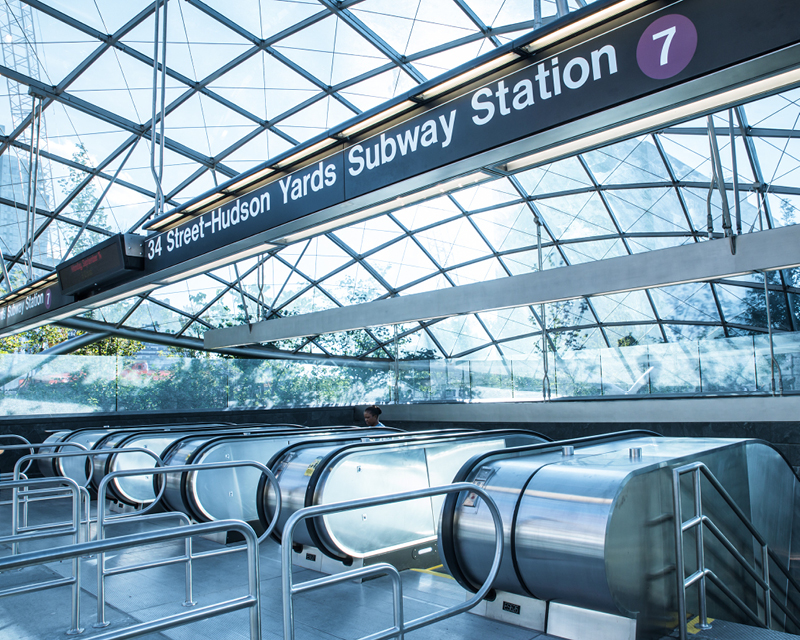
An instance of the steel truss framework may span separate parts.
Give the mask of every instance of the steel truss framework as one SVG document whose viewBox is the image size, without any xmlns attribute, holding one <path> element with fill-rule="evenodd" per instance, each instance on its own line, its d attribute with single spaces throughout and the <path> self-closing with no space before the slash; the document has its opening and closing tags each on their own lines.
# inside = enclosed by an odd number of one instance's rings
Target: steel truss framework
<svg viewBox="0 0 800 640">
<path fill-rule="evenodd" d="M 712 144 L 720 153 L 728 201 L 739 200 L 744 233 L 794 223 L 800 195 L 799 90 L 714 115 L 714 137 L 706 120 L 690 122 L 549 165 L 520 172 L 305 241 L 92 312 L 83 329 L 133 334 L 196 348 L 205 329 L 329 308 L 534 271 L 540 245 L 548 268 L 702 241 L 722 231 L 722 198 L 710 161 Z M 583 0 L 416 0 L 222 1 L 172 0 L 170 7 L 165 129 L 167 206 L 181 204 L 228 178 L 493 47 L 586 4 Z M 22 42 L 39 68 L 38 78 L 20 63 L 0 68 L 11 93 L 29 90 L 41 97 L 50 139 L 40 155 L 51 164 L 57 195 L 36 211 L 36 237 L 51 237 L 51 253 L 32 262 L 37 276 L 109 234 L 138 230 L 152 215 L 156 188 L 145 167 L 158 120 L 136 117 L 154 97 L 145 80 L 152 69 L 153 2 L 129 2 L 4 0 L 10 20 L 21 1 L 34 18 L 39 40 Z M 598 347 L 766 332 L 763 273 L 749 277 L 547 305 L 548 338 L 552 348 Z M 541 347 L 540 308 L 531 307 L 288 341 L 270 346 L 286 353 L 355 358 L 434 357 L 470 358 L 525 357 Z M 780 271 L 768 277 L 774 329 L 798 330 L 800 274 Z M 31 118 L 8 113 L 0 154 L 31 152 Z M 24 246 L 4 257 L 13 284 L 21 285 L 27 258 Z M 26 204 L 0 197 L 0 205 L 24 210 Z M 76 51 L 64 60 L 53 60 L 58 50 Z"/>
</svg>

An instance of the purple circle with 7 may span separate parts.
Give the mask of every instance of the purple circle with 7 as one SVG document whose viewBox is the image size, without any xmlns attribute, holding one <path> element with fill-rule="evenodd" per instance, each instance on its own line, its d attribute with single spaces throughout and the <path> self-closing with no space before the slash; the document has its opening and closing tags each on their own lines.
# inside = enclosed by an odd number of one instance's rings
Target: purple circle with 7
<svg viewBox="0 0 800 640">
<path fill-rule="evenodd" d="M 661 80 L 673 77 L 685 69 L 691 61 L 696 51 L 698 39 L 696 27 L 687 17 L 679 14 L 671 14 L 660 17 L 648 26 L 639 40 L 637 51 L 637 61 L 641 69 L 648 77 Z"/>
</svg>

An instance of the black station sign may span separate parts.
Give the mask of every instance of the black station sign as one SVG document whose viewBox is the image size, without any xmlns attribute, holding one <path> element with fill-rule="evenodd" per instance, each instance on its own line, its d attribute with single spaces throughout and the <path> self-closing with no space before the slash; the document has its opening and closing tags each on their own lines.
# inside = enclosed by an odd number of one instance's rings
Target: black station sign
<svg viewBox="0 0 800 640">
<path fill-rule="evenodd" d="M 760 0 L 755 12 L 751 0 L 667 0 L 650 4 L 633 15 L 623 17 L 531 56 L 530 65 L 438 106 L 361 142 L 344 144 L 340 150 L 321 161 L 271 183 L 171 230 L 146 237 L 144 274 L 152 274 L 332 206 L 420 174 L 622 104 L 800 42 L 800 14 L 796 0 Z M 0 306 L 0 327 L 17 321 L 4 320 L 7 311 Z"/>
</svg>

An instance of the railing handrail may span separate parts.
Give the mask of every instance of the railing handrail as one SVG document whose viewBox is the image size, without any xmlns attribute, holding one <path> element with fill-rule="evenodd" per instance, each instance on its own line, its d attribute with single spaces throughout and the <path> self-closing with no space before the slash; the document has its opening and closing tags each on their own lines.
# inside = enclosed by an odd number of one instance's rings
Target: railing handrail
<svg viewBox="0 0 800 640">
<path fill-rule="evenodd" d="M 363 573 L 363 569 L 357 569 L 312 581 L 309 587 L 304 584 L 294 587 L 292 577 L 292 542 L 294 530 L 302 519 L 360 508 L 378 506 L 415 499 L 425 498 L 448 493 L 475 492 L 485 501 L 492 517 L 495 528 L 495 555 L 488 575 L 484 583 L 472 597 L 465 602 L 405 623 L 402 618 L 402 589 L 398 572 L 396 584 L 400 584 L 399 589 L 395 587 L 394 606 L 395 627 L 369 636 L 361 640 L 379 640 L 392 637 L 404 638 L 404 634 L 467 611 L 477 605 L 488 593 L 499 570 L 503 552 L 504 540 L 502 517 L 493 499 L 483 488 L 468 482 L 426 488 L 413 491 L 353 500 L 323 505 L 317 505 L 300 509 L 291 515 L 284 526 L 281 549 L 284 640 L 294 640 L 293 594 L 312 588 L 317 588 L 357 577 Z M 394 572 L 387 570 L 394 582 L 396 570 L 393 566 Z"/>
<path fill-rule="evenodd" d="M 6 434 L 4 435 L 0 435 L 0 438 L 10 438 L 12 437 L 20 439 L 27 444 L 17 445 L 8 445 L 4 444 L 0 445 L 0 449 L 3 453 L 6 451 L 27 449 L 33 451 L 32 449 L 53 448 L 57 445 L 54 443 L 32 443 L 22 436 L 15 434 Z M 79 443 L 64 443 L 59 446 L 73 446 L 86 450 L 85 446 Z M 28 465 L 22 472 L 23 474 L 27 472 L 33 461 L 29 461 Z"/>
<path fill-rule="evenodd" d="M 72 494 L 73 530 L 67 531 L 62 529 L 48 534 L 17 535 L 17 526 L 16 519 L 12 517 L 12 535 L 0 537 L 0 542 L 19 542 L 21 537 L 31 539 L 35 536 L 38 538 L 49 537 L 71 533 L 77 536 L 80 530 L 80 523 L 81 487 L 74 479 L 62 477 L 50 477 L 46 478 L 30 478 L 4 481 L 0 481 L 0 487 L 14 489 L 16 494 L 16 488 L 52 484 L 63 484 Z"/>
<path fill-rule="evenodd" d="M 690 471 L 692 467 L 697 467 L 701 471 L 732 509 L 737 516 L 747 528 L 760 545 L 766 547 L 767 552 L 777 567 L 796 589 L 800 592 L 800 583 L 789 573 L 789 569 L 783 566 L 782 561 L 769 547 L 768 543 L 724 487 L 705 464 L 701 462 L 695 462 L 680 468 L 676 471 L 686 468 L 682 473 Z"/>
<path fill-rule="evenodd" d="M 249 466 L 259 469 L 275 487 L 278 487 L 277 479 L 271 470 L 262 463 L 251 460 L 236 460 L 225 462 L 155 467 L 151 469 L 135 469 L 114 471 L 104 476 L 98 488 L 97 532 L 98 538 L 102 538 L 104 534 L 105 516 L 105 497 L 108 484 L 117 477 L 126 477 L 140 475 L 161 475 L 175 472 L 198 471 Z M 282 505 L 280 491 L 277 491 L 277 503 L 274 517 L 258 540 L 259 545 L 265 540 L 276 526 Z M 161 483 L 161 488 L 155 500 L 148 507 L 136 513 L 140 516 L 154 507 L 160 500 L 167 483 Z M 125 514 L 108 517 L 109 521 L 131 517 Z"/>
<path fill-rule="evenodd" d="M 70 457 L 95 457 L 101 455 L 109 455 L 108 451 L 98 450 L 87 450 L 81 445 L 77 443 L 64 443 L 64 446 L 70 445 L 79 446 L 85 450 L 76 452 L 61 452 L 63 451 L 48 453 L 28 454 L 21 457 L 16 462 L 14 468 L 15 478 L 22 461 L 32 461 L 38 459 L 63 458 Z M 127 448 L 117 453 L 127 452 L 134 453 L 145 453 L 154 459 L 157 466 L 163 466 L 163 462 L 158 454 L 146 448 Z M 87 488 L 92 479 L 95 465 L 91 465 L 86 481 L 82 485 Z"/>
<path fill-rule="evenodd" d="M 769 547 L 768 543 L 730 494 L 706 465 L 701 460 L 673 469 L 673 500 L 675 509 L 676 555 L 676 573 L 679 580 L 678 589 L 680 632 L 680 640 L 686 640 L 685 609 L 685 589 L 696 582 L 700 582 L 700 624 L 705 624 L 705 577 L 711 579 L 749 618 L 765 628 L 771 628 L 772 614 L 769 604 L 771 600 L 799 627 L 800 621 L 777 597 L 771 587 L 769 564 L 770 559 L 795 590 L 800 591 L 800 586 L 779 557 Z M 739 598 L 734 594 L 714 572 L 705 567 L 702 534 L 697 536 L 698 554 L 698 571 L 688 578 L 683 578 L 683 533 L 695 527 L 702 529 L 704 524 L 717 539 L 763 590 L 765 598 L 765 623 Z M 758 571 L 744 557 L 709 517 L 703 514 L 701 493 L 699 485 L 700 474 L 705 477 L 762 549 L 763 577 L 758 575 Z M 682 520 L 680 488 L 680 477 L 688 473 L 695 474 L 695 516 L 686 522 Z M 786 599 L 796 605 L 787 587 L 785 594 Z"/>
<path fill-rule="evenodd" d="M 143 545 L 169 541 L 199 535 L 233 530 L 242 534 L 245 540 L 248 554 L 247 568 L 248 572 L 248 595 L 203 608 L 145 623 L 141 623 L 121 630 L 94 636 L 95 640 L 113 640 L 117 638 L 127 638 L 168 629 L 189 622 L 205 619 L 239 609 L 250 608 L 250 630 L 251 640 L 261 640 L 260 605 L 260 575 L 258 549 L 258 540 L 251 526 L 239 520 L 220 520 L 213 522 L 133 534 L 102 540 L 30 552 L 0 559 L 0 571 L 14 569 L 67 559 L 74 560 L 82 556 L 101 553 Z M 74 627 L 75 634 L 82 631 Z"/>
</svg>

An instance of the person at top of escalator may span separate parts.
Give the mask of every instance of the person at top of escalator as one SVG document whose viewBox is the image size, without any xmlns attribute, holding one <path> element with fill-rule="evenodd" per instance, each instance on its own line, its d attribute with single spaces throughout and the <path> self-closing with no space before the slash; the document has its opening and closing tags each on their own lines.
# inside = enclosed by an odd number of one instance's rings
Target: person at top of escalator
<svg viewBox="0 0 800 640">
<path fill-rule="evenodd" d="M 379 419 L 379 416 L 382 412 L 380 408 L 375 405 L 372 405 L 365 408 L 364 413 L 364 418 L 365 422 L 368 427 L 383 427 L 386 426 L 382 424 Z"/>
</svg>

